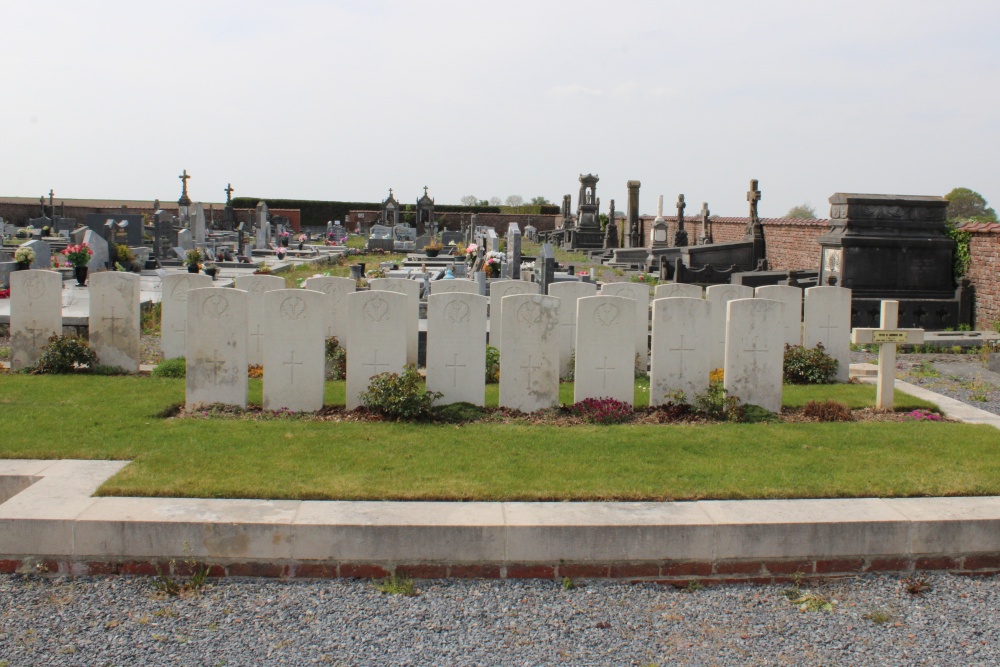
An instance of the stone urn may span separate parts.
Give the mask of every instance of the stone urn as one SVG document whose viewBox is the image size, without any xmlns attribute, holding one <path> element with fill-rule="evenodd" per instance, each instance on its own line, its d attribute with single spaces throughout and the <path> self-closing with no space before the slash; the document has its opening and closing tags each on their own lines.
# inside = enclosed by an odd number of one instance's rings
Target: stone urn
<svg viewBox="0 0 1000 667">
<path fill-rule="evenodd" d="M 190 273 L 198 273 L 200 269 L 198 264 L 189 264 L 187 267 L 187 271 Z"/>
</svg>

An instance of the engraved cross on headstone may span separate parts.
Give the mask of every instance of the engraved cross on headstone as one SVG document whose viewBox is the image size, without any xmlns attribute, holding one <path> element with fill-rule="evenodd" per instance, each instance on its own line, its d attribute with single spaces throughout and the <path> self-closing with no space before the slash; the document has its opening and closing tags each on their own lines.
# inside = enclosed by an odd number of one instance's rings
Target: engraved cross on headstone
<svg viewBox="0 0 1000 667">
<path fill-rule="evenodd" d="M 827 330 L 824 339 L 828 344 L 832 339 L 832 335 L 831 331 L 835 331 L 840 329 L 840 327 L 836 325 L 832 324 L 833 316 L 828 314 L 826 318 L 826 325 L 820 325 L 816 328 Z"/>
<path fill-rule="evenodd" d="M 45 329 L 37 327 L 37 320 L 32 320 L 32 327 L 25 330 L 30 332 L 32 336 L 32 346 L 36 348 L 38 347 L 37 340 L 38 334 L 43 333 Z"/>
<path fill-rule="evenodd" d="M 458 354 L 453 352 L 453 363 L 449 364 L 446 364 L 446 368 L 451 369 L 453 374 L 453 387 L 457 387 L 457 376 L 458 368 L 466 368 L 466 365 L 457 363 Z"/>
<path fill-rule="evenodd" d="M 376 375 L 380 373 L 379 368 L 387 368 L 390 366 L 386 363 L 380 364 L 377 359 L 378 355 L 378 351 L 376 348 L 373 352 L 373 362 L 361 364 L 364 368 L 373 368 L 372 376 Z"/>
<path fill-rule="evenodd" d="M 264 335 L 261 331 L 261 326 L 259 323 L 256 327 L 256 331 L 250 333 L 250 336 L 254 338 L 255 348 L 255 352 L 261 352 L 261 339 Z"/>
<path fill-rule="evenodd" d="M 225 365 L 225 360 L 218 359 L 218 351 L 216 348 L 213 352 L 214 359 L 205 359 L 205 363 L 212 366 L 213 376 L 213 384 L 218 384 L 218 373 L 220 368 Z"/>
<path fill-rule="evenodd" d="M 541 366 L 537 364 L 532 367 L 532 355 L 529 354 L 527 364 L 521 366 L 521 371 L 527 371 L 527 386 L 530 390 L 532 383 L 532 372 L 536 371 L 541 369 Z"/>
<path fill-rule="evenodd" d="M 604 355 L 603 360 L 603 365 L 596 368 L 597 371 L 602 371 L 602 390 L 607 390 L 607 376 L 608 372 L 616 370 L 615 367 L 608 366 L 608 357 Z"/>
<path fill-rule="evenodd" d="M 294 385 L 294 367 L 298 365 L 304 365 L 304 362 L 295 362 L 294 357 L 294 350 L 290 350 L 290 360 L 282 363 L 284 366 L 289 367 L 290 371 L 290 383 Z"/>
<path fill-rule="evenodd" d="M 684 341 L 685 335 L 681 334 L 677 347 L 670 347 L 667 349 L 671 352 L 676 352 L 681 353 L 678 355 L 679 363 L 679 378 L 683 379 L 685 375 L 684 371 L 686 366 L 684 352 L 691 352 L 695 351 L 695 347 L 685 347 Z"/>
<path fill-rule="evenodd" d="M 111 317 L 102 317 L 102 322 L 111 321 L 111 343 L 115 343 L 116 325 L 116 321 L 124 321 L 125 317 L 115 317 L 115 309 L 113 306 L 111 309 Z"/>
</svg>

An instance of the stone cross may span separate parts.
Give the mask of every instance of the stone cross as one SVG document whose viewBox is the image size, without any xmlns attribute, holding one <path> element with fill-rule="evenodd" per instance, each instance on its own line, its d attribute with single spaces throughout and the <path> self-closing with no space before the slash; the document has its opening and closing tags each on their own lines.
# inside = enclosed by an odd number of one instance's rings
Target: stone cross
<svg viewBox="0 0 1000 667">
<path fill-rule="evenodd" d="M 675 231 L 673 245 L 676 247 L 684 247 L 689 244 L 687 231 L 684 228 L 684 210 L 686 206 L 684 194 L 679 194 L 676 206 L 677 210 L 677 227 Z"/>
<path fill-rule="evenodd" d="M 182 196 L 188 196 L 187 189 L 187 180 L 192 177 L 186 173 L 186 169 L 184 169 L 182 174 L 177 177 L 182 180 Z"/>
<path fill-rule="evenodd" d="M 876 402 L 876 410 L 891 410 L 894 406 L 894 387 L 897 344 L 922 344 L 924 340 L 924 330 L 915 328 L 907 329 L 897 329 L 898 321 L 898 300 L 882 300 L 881 305 L 880 328 L 855 328 L 852 333 L 852 342 L 856 344 L 879 344 L 879 353 Z"/>
<path fill-rule="evenodd" d="M 231 186 L 231 183 L 227 183 L 227 188 L 223 190 L 226 192 L 227 196 L 226 204 L 229 205 L 231 204 L 231 195 L 234 190 Z"/>
<path fill-rule="evenodd" d="M 707 202 L 703 202 L 701 213 L 701 244 L 711 243 L 712 241 L 709 225 L 709 219 L 710 213 Z"/>
</svg>

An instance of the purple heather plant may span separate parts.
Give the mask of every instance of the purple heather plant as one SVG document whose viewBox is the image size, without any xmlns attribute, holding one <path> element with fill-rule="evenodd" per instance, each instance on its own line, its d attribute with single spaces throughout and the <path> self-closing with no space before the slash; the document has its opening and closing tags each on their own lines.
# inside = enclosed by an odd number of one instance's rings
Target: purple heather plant
<svg viewBox="0 0 1000 667">
<path fill-rule="evenodd" d="M 633 412 L 633 407 L 628 403 L 611 398 L 589 398 L 571 405 L 570 411 L 588 422 L 596 424 L 614 424 L 627 422 L 631 419 Z"/>
</svg>

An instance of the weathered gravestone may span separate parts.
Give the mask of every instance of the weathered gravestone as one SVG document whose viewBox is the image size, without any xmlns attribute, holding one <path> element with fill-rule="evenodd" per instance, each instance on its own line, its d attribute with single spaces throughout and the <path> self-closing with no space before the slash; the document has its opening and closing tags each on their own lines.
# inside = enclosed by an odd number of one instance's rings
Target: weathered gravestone
<svg viewBox="0 0 1000 667">
<path fill-rule="evenodd" d="M 822 343 L 825 353 L 837 360 L 838 364 L 836 378 L 838 382 L 847 382 L 849 378 L 851 330 L 851 305 L 852 293 L 850 289 L 830 286 L 819 286 L 805 289 L 804 326 L 804 346 L 810 349 Z"/>
<path fill-rule="evenodd" d="M 501 315 L 503 322 L 504 335 L 500 349 L 500 384 L 499 406 L 530 413 L 557 405 L 559 400 L 559 350 L 558 339 L 559 319 L 558 315 L 559 299 L 555 297 L 526 294 L 505 296 Z"/>
<path fill-rule="evenodd" d="M 712 303 L 699 297 L 668 297 L 652 301 L 652 342 L 649 401 L 651 406 L 680 402 L 679 392 L 684 394 L 683 402 L 693 404 L 697 396 L 708 391 L 710 373 L 713 368 L 711 364 L 711 352 L 714 342 L 712 335 Z"/>
<path fill-rule="evenodd" d="M 304 284 L 306 289 L 319 291 L 325 294 L 324 305 L 325 319 L 324 338 L 336 337 L 340 345 L 345 345 L 347 328 L 347 305 L 346 298 L 348 294 L 355 292 L 357 288 L 355 280 L 346 277 L 324 276 L 315 276 L 306 280 Z"/>
<path fill-rule="evenodd" d="M 120 367 L 130 373 L 138 373 L 140 349 L 140 277 L 133 272 L 97 272 L 89 277 L 89 339 L 91 348 L 97 354 L 100 365 Z"/>
<path fill-rule="evenodd" d="M 723 384 L 728 396 L 737 398 L 739 404 L 753 404 L 775 413 L 780 412 L 782 396 L 783 360 L 783 314 L 784 304 L 776 301 L 749 298 L 730 300 L 724 304 L 713 303 L 712 308 L 727 307 L 726 343 Z"/>
<path fill-rule="evenodd" d="M 184 228 L 177 231 L 177 245 L 185 251 L 189 251 L 195 249 L 195 243 L 192 230 Z"/>
<path fill-rule="evenodd" d="M 325 325 L 323 306 L 325 295 L 321 292 L 304 289 L 279 289 L 263 293 L 263 300 L 265 340 L 264 351 L 263 407 L 267 410 L 286 409 L 295 412 L 315 412 L 323 407 L 325 373 L 325 343 L 323 333 Z"/>
<path fill-rule="evenodd" d="M 703 290 L 701 286 L 692 284 L 682 283 L 663 283 L 655 286 L 654 291 L 654 299 L 671 298 L 677 297 L 703 299 Z"/>
<path fill-rule="evenodd" d="M 252 365 L 263 365 L 266 343 L 265 314 L 264 309 L 263 296 L 266 292 L 285 288 L 285 282 L 283 277 L 265 275 L 248 275 L 235 278 L 235 288 L 248 292 L 247 364 Z"/>
<path fill-rule="evenodd" d="M 635 331 L 634 336 L 636 353 L 634 362 L 635 368 L 645 372 L 648 367 L 649 306 L 649 286 L 644 283 L 606 283 L 601 289 L 601 294 L 608 296 L 618 296 L 635 300 L 636 305 Z"/>
<path fill-rule="evenodd" d="M 442 392 L 443 396 L 436 403 L 443 404 L 466 402 L 481 406 L 485 403 L 486 330 L 488 297 L 471 293 L 454 292 L 450 293 L 432 294 L 427 301 L 427 349 L 426 382 L 428 391 Z"/>
<path fill-rule="evenodd" d="M 521 233 L 517 223 L 511 223 L 508 228 L 506 236 L 506 262 L 508 266 L 508 276 L 513 279 L 521 279 Z"/>
<path fill-rule="evenodd" d="M 490 305 L 489 344 L 499 350 L 502 343 L 502 300 L 505 296 L 539 294 L 539 284 L 525 281 L 503 280 L 489 282 L 490 297 Z"/>
<path fill-rule="evenodd" d="M 37 240 L 30 240 L 20 246 L 31 249 L 35 252 L 36 258 L 30 263 L 30 269 L 35 269 L 46 270 L 51 268 L 51 247 L 48 242 Z"/>
<path fill-rule="evenodd" d="M 406 295 L 407 305 L 403 324 L 406 332 L 406 364 L 418 364 L 420 284 L 416 281 L 400 278 L 382 278 L 369 280 L 370 289 L 394 292 Z"/>
<path fill-rule="evenodd" d="M 802 337 L 802 316 L 803 294 L 801 288 L 785 285 L 769 285 L 756 288 L 754 294 L 755 298 L 774 300 L 785 304 L 783 323 L 783 343 L 792 346 L 801 345 Z"/>
<path fill-rule="evenodd" d="M 247 329 L 249 304 L 247 292 L 237 289 L 207 287 L 187 291 L 187 333 L 185 339 L 186 375 L 186 406 L 190 409 L 197 406 L 217 403 L 245 408 L 247 403 L 248 384 Z"/>
<path fill-rule="evenodd" d="M 11 368 L 15 370 L 31 367 L 37 364 L 50 337 L 62 333 L 61 302 L 62 281 L 60 273 L 46 270 L 27 270 L 11 272 L 10 323 Z"/>
<path fill-rule="evenodd" d="M 705 293 L 705 298 L 712 303 L 712 330 L 711 335 L 714 341 L 710 356 L 710 361 L 713 369 L 722 368 L 725 360 L 727 321 L 727 302 L 736 299 L 748 299 L 754 296 L 753 288 L 741 285 L 720 284 L 707 286 Z"/>
<path fill-rule="evenodd" d="M 90 229 L 83 230 L 81 241 L 75 243 L 85 243 L 92 250 L 92 254 L 88 263 L 88 270 L 91 275 L 108 267 L 110 256 L 109 244 L 96 232 Z"/>
<path fill-rule="evenodd" d="M 450 280 L 438 280 L 430 283 L 430 294 L 459 293 L 480 294 L 480 287 L 478 283 L 474 281 L 466 279 L 454 279 Z"/>
<path fill-rule="evenodd" d="M 575 304 L 578 314 L 575 330 L 575 350 L 574 403 L 590 398 L 610 398 L 633 405 L 634 401 L 634 346 L 629 344 L 635 331 L 636 301 L 630 298 L 600 295 L 564 300 L 560 308 Z"/>
<path fill-rule="evenodd" d="M 175 273 L 165 275 L 161 280 L 161 353 L 162 359 L 170 359 L 184 356 L 186 344 L 187 312 L 188 291 L 192 289 L 212 287 L 212 278 L 203 274 Z"/>
<path fill-rule="evenodd" d="M 347 353 L 346 406 L 350 411 L 361 406 L 361 394 L 367 390 L 372 377 L 385 372 L 401 373 L 406 363 L 407 336 L 405 322 L 409 305 L 407 295 L 395 292 L 374 290 L 347 294 L 348 322 Z"/>
<path fill-rule="evenodd" d="M 578 299 L 595 296 L 597 292 L 596 284 L 571 281 L 550 284 L 548 294 L 560 299 L 559 313 L 560 325 L 559 341 L 560 349 L 560 379 L 568 379 L 573 369 L 573 361 L 577 332 L 577 307 Z M 604 341 L 604 343 L 617 344 L 617 341 Z"/>
</svg>

